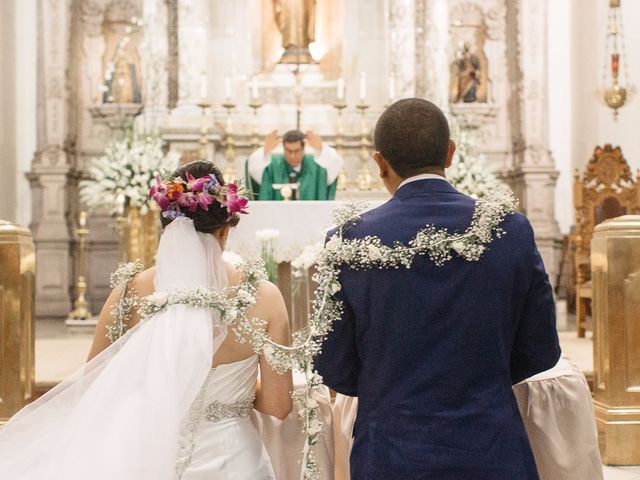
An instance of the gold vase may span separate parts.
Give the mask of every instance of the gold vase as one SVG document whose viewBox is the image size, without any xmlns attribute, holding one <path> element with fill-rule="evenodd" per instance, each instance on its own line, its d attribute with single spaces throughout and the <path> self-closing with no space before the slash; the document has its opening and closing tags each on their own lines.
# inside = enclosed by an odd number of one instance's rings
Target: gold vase
<svg viewBox="0 0 640 480">
<path fill-rule="evenodd" d="M 154 204 L 145 214 L 141 213 L 139 208 L 135 207 L 128 208 L 127 223 L 127 255 L 128 261 L 132 261 L 139 260 L 143 265 L 145 269 L 154 265 L 159 240 L 160 228 L 158 209 Z"/>
</svg>

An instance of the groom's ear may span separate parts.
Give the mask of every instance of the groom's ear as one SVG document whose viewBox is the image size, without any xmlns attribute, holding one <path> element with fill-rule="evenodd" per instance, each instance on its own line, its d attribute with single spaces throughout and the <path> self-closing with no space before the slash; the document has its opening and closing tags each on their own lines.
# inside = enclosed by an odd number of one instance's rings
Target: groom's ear
<svg viewBox="0 0 640 480">
<path fill-rule="evenodd" d="M 375 151 L 372 156 L 377 165 L 378 165 L 380 177 L 383 178 L 388 177 L 389 175 L 390 166 L 387 160 L 383 156 L 379 151 Z"/>
<path fill-rule="evenodd" d="M 447 159 L 444 165 L 445 169 L 451 167 L 452 163 L 453 156 L 456 150 L 456 146 L 455 142 L 451 139 L 449 141 L 449 146 L 448 150 Z"/>
</svg>

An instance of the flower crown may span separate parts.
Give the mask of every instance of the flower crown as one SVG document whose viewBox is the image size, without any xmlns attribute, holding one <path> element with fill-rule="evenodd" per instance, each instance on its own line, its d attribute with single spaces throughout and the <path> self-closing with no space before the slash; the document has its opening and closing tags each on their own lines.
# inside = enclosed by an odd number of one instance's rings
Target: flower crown
<svg viewBox="0 0 640 480">
<path fill-rule="evenodd" d="M 240 192 L 237 185 L 233 183 L 222 185 L 212 173 L 197 179 L 187 172 L 187 181 L 180 177 L 162 180 L 158 174 L 156 179 L 158 183 L 150 188 L 149 195 L 160 206 L 163 218 L 174 219 L 184 215 L 183 208 L 193 213 L 199 207 L 206 211 L 215 200 L 228 211 L 228 220 L 236 214 L 247 214 L 246 208 L 249 200 Z"/>
</svg>

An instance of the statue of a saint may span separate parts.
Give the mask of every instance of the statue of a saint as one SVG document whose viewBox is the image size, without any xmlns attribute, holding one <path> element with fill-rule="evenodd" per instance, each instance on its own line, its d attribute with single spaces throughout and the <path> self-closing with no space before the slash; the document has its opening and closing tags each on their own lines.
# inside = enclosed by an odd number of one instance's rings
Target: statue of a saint
<svg viewBox="0 0 640 480">
<path fill-rule="evenodd" d="M 313 61 L 309 51 L 309 44 L 315 41 L 316 9 L 316 0 L 273 0 L 274 14 L 276 24 L 282 36 L 282 46 L 285 50 L 280 61 L 282 63 L 312 63 Z"/>
<path fill-rule="evenodd" d="M 105 82 L 105 91 L 103 95 L 103 103 L 116 103 L 120 104 L 137 103 L 141 103 L 142 101 L 138 75 L 135 59 L 130 47 L 127 46 L 128 42 L 124 42 L 124 48 L 117 48 L 112 63 L 107 67 L 110 72 Z"/>
<path fill-rule="evenodd" d="M 464 44 L 456 51 L 454 65 L 454 73 L 457 81 L 453 83 L 452 101 L 457 102 L 472 103 L 478 101 L 478 86 L 480 83 L 480 60 L 477 55 L 471 52 L 471 47 L 468 42 L 464 42 Z"/>
</svg>

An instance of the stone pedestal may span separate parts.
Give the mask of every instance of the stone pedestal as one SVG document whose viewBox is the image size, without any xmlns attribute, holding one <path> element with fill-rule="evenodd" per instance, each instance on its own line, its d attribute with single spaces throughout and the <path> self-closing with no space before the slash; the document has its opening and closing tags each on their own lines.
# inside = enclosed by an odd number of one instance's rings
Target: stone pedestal
<svg viewBox="0 0 640 480">
<path fill-rule="evenodd" d="M 35 346 L 35 313 L 34 309 L 35 299 L 35 250 L 30 230 L 0 220 L 0 295 L 0 425 L 31 400 L 35 381 L 34 354 Z"/>
<path fill-rule="evenodd" d="M 594 402 L 601 454 L 605 464 L 640 464 L 640 348 L 640 248 L 640 216 L 622 216 L 603 223 L 596 227 L 592 243 L 592 264 L 594 335 Z"/>
</svg>

